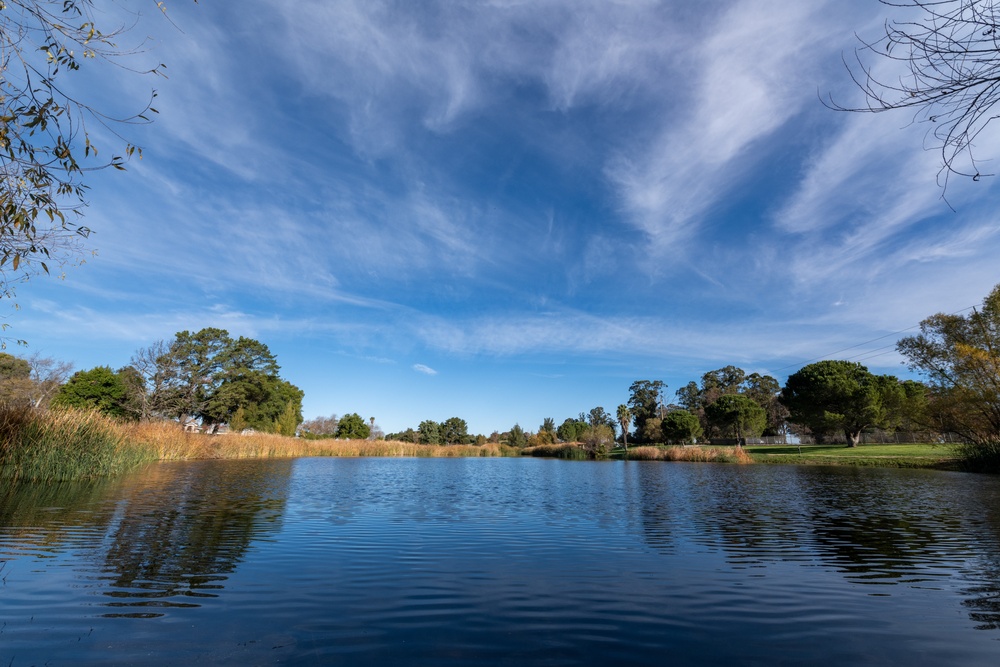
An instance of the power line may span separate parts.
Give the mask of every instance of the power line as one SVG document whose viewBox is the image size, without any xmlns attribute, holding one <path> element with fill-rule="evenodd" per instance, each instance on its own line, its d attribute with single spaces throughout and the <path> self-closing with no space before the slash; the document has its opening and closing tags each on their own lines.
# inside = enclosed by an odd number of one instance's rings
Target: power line
<svg viewBox="0 0 1000 667">
<path fill-rule="evenodd" d="M 787 369 L 805 365 L 828 358 L 846 351 L 858 348 L 893 336 L 897 336 L 908 331 L 918 328 L 920 325 L 919 323 L 902 330 L 883 335 L 873 339 L 860 343 L 799 363 L 790 365 L 776 369 L 772 372 L 779 372 Z M 859 357 L 857 360 L 869 358 L 867 355 L 871 352 L 890 348 L 894 349 L 896 345 L 892 345 L 861 353 L 853 356 Z M 977 304 L 963 308 L 952 313 L 949 315 L 956 315 L 973 309 L 982 305 L 982 302 Z M 873 357 L 888 353 L 887 351 L 876 355 L 870 355 Z"/>
</svg>

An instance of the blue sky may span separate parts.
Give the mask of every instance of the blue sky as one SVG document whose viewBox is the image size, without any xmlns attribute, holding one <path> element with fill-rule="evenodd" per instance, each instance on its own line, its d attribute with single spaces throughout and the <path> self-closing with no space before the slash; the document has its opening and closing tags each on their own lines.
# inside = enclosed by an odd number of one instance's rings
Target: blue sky
<svg viewBox="0 0 1000 667">
<path fill-rule="evenodd" d="M 872 0 L 674 0 L 573 0 L 204 2 L 170 1 L 171 25 L 151 7 L 135 32 L 152 37 L 143 59 L 167 63 L 168 80 L 115 71 L 81 75 L 90 92 L 114 108 L 130 108 L 158 89 L 156 123 L 128 131 L 145 152 L 125 173 L 95 172 L 85 222 L 93 231 L 85 264 L 65 268 L 65 279 L 39 277 L 18 288 L 19 311 L 8 316 L 8 336 L 26 339 L 33 351 L 85 367 L 125 365 L 135 350 L 182 330 L 214 326 L 259 339 L 277 355 L 284 377 L 305 390 L 305 416 L 358 412 L 390 431 L 459 415 L 477 432 L 537 427 L 546 416 L 561 420 L 599 405 L 613 413 L 635 379 L 662 379 L 672 392 L 703 373 L 729 364 L 784 379 L 805 363 L 822 358 L 858 359 L 877 372 L 907 373 L 893 349 L 896 335 L 936 311 L 953 312 L 978 303 L 999 280 L 1000 228 L 996 213 L 997 178 L 951 183 L 948 207 L 936 182 L 939 154 L 926 149 L 927 125 L 902 114 L 846 114 L 825 108 L 819 95 L 860 103 L 841 60 L 857 46 L 855 34 L 876 38 L 890 9 Z M 983 137 L 983 154 L 998 137 Z"/>
</svg>

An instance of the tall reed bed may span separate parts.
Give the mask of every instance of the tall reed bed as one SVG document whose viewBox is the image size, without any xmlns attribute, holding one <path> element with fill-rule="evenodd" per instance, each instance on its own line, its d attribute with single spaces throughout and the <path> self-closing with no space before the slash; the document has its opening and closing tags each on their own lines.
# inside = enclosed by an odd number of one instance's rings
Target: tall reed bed
<svg viewBox="0 0 1000 667">
<path fill-rule="evenodd" d="M 161 422 L 127 425 L 130 441 L 154 448 L 160 460 L 219 459 L 271 458 L 315 456 L 360 457 L 485 457 L 518 456 L 518 449 L 492 443 L 481 446 L 469 445 L 442 446 L 417 444 L 398 441 L 340 440 L 327 439 L 311 440 L 264 433 L 245 434 L 207 435 L 183 432 L 175 423 Z"/>
<path fill-rule="evenodd" d="M 740 447 L 692 447 L 674 446 L 660 447 L 642 446 L 629 449 L 626 458 L 630 460 L 644 460 L 706 462 L 721 462 L 747 464 L 752 462 L 752 458 Z"/>
<path fill-rule="evenodd" d="M 127 427 L 98 413 L 69 410 L 40 411 L 27 406 L 0 406 L 0 478 L 20 480 L 43 480 L 58 481 L 112 476 L 126 472 L 158 458 L 155 450 L 147 444 L 130 440 Z"/>
<path fill-rule="evenodd" d="M 492 457 L 519 456 L 519 450 L 500 444 L 441 446 L 416 444 L 396 441 L 334 440 L 307 440 L 271 434 L 227 435 L 212 436 L 185 432 L 172 422 L 130 424 L 118 422 L 94 412 L 67 411 L 39 411 L 26 406 L 0 406 L 0 479 L 60 481 L 105 477 L 127 472 L 145 463 L 160 460 L 283 458 L 311 456 L 364 457 Z"/>
<path fill-rule="evenodd" d="M 518 449 L 494 443 L 488 443 L 484 445 L 431 445 L 417 444 L 399 441 L 335 440 L 315 440 L 307 442 L 312 446 L 311 456 L 372 457 L 419 457 L 446 458 L 469 457 L 515 457 L 521 455 Z"/>
<path fill-rule="evenodd" d="M 541 445 L 525 448 L 522 453 L 529 456 L 575 460 L 585 460 L 590 458 L 590 454 L 580 445 L 572 443 L 564 443 L 560 444 L 553 444 Z"/>
</svg>

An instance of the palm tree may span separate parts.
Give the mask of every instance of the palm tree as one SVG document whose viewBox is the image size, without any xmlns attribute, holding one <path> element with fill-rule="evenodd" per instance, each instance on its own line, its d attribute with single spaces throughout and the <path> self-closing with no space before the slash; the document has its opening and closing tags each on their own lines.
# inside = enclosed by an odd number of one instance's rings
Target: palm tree
<svg viewBox="0 0 1000 667">
<path fill-rule="evenodd" d="M 626 404 L 620 404 L 617 409 L 617 419 L 622 428 L 622 434 L 624 449 L 627 458 L 627 437 L 629 425 L 632 419 L 632 413 Z"/>
</svg>

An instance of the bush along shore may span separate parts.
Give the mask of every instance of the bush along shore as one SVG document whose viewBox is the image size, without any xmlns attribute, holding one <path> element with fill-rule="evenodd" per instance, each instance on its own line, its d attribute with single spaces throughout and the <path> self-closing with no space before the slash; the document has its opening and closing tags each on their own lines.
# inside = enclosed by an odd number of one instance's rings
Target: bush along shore
<svg viewBox="0 0 1000 667">
<path fill-rule="evenodd" d="M 835 465 L 953 469 L 977 469 L 962 445 L 865 445 L 851 449 L 840 446 L 639 446 L 595 451 L 575 442 L 520 448 L 494 443 L 479 445 L 427 445 L 385 440 L 311 440 L 271 434 L 211 435 L 184 432 L 173 422 L 130 423 L 118 421 L 95 412 L 71 410 L 36 410 L 26 406 L 0 407 L 0 479 L 59 481 L 108 477 L 124 473 L 157 461 L 216 459 L 275 458 L 319 456 L 364 457 L 514 457 L 524 455 L 575 460 L 602 458 L 636 461 L 669 461 Z"/>
</svg>

